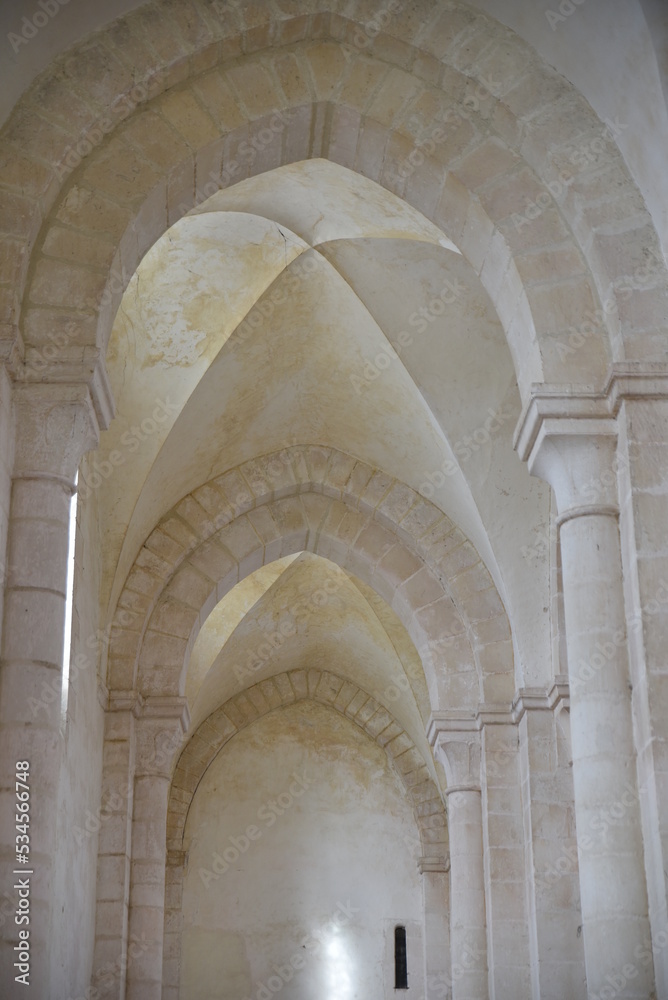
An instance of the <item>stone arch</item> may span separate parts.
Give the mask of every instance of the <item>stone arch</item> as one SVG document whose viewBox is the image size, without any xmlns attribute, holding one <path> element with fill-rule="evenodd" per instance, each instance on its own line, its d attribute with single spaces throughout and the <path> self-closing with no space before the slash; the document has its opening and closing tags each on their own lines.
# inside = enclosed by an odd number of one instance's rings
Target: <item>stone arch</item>
<svg viewBox="0 0 668 1000">
<path fill-rule="evenodd" d="M 393 717 L 390 711 L 357 685 L 329 671 L 297 669 L 284 672 L 249 687 L 218 708 L 201 724 L 185 745 L 176 762 L 170 792 L 167 826 L 167 850 L 173 861 L 178 862 L 182 850 L 187 816 L 195 792 L 209 765 L 225 744 L 244 728 L 275 709 L 305 700 L 312 700 L 333 709 L 351 720 L 385 750 L 397 767 L 408 801 L 412 804 L 421 838 L 424 856 L 443 862 L 447 854 L 447 823 L 442 796 L 421 755 L 411 738 Z"/>
<path fill-rule="evenodd" d="M 269 4 L 245 10 L 200 2 L 154 1 L 105 29 L 67 54 L 22 100 L 5 128 L 5 139 L 23 150 L 6 182 L 13 204 L 6 224 L 16 249 L 4 291 L 5 336 L 13 343 L 20 327 L 27 365 L 15 364 L 17 377 L 71 377 L 86 347 L 83 375 L 96 390 L 96 351 L 104 347 L 122 291 L 145 251 L 196 198 L 204 178 L 226 185 L 225 164 L 240 163 L 242 142 L 257 151 L 235 179 L 305 157 L 326 156 L 378 180 L 443 227 L 470 260 L 495 303 L 514 355 L 520 390 L 526 400 L 532 380 L 602 385 L 610 360 L 659 356 L 665 335 L 647 317 L 666 296 L 666 276 L 650 218 L 615 146 L 602 138 L 603 125 L 573 87 L 548 69 L 507 29 L 461 4 L 416 4 L 388 15 L 379 3 L 335 13 L 324 0 L 295 16 Z M 280 132 L 280 142 L 263 144 L 258 137 L 278 111 L 289 112 L 293 123 Z M 433 118 L 454 112 L 452 134 L 434 138 Z M 55 360 L 45 353 L 57 336 L 61 342 Z M 92 147 L 80 161 L 76 146 L 82 139 Z M 585 165 L 578 168 L 572 154 L 586 150 Z M 71 312 L 71 302 L 84 300 L 90 307 Z"/>
<path fill-rule="evenodd" d="M 403 483 L 333 448 L 296 447 L 247 463 L 194 490 L 160 521 L 139 553 L 118 602 L 109 646 L 107 683 L 111 691 L 137 690 L 144 696 L 179 696 L 183 691 L 188 658 L 199 630 L 214 606 L 241 579 L 261 565 L 288 554 L 307 549 L 330 559 L 370 584 L 398 614 L 421 655 L 433 709 L 455 706 L 470 711 L 480 703 L 510 703 L 514 692 L 513 651 L 507 614 L 486 567 L 469 541 L 437 507 Z"/>
<path fill-rule="evenodd" d="M 277 709 L 304 701 L 314 701 L 348 718 L 384 750 L 400 778 L 408 801 L 412 806 L 422 846 L 422 856 L 419 860 L 420 870 L 446 872 L 449 868 L 447 820 L 442 796 L 422 756 L 410 737 L 395 720 L 387 709 L 356 685 L 328 671 L 296 669 L 284 672 L 250 687 L 218 708 L 201 724 L 181 751 L 172 777 L 167 818 L 166 899 L 164 918 L 164 936 L 163 983 L 168 995 L 178 995 L 178 972 L 181 949 L 180 921 L 186 853 L 184 839 L 187 816 L 197 788 L 210 764 L 227 743 L 248 726 Z"/>
</svg>

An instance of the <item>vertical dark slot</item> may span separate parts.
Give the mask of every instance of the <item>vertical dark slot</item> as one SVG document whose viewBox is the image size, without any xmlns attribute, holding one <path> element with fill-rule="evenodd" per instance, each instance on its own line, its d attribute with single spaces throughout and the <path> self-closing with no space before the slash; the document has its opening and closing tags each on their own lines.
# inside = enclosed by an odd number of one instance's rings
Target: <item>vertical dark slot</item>
<svg viewBox="0 0 668 1000">
<path fill-rule="evenodd" d="M 408 989 L 407 957 L 406 936 L 406 928 L 398 925 L 395 929 L 395 989 Z"/>
</svg>

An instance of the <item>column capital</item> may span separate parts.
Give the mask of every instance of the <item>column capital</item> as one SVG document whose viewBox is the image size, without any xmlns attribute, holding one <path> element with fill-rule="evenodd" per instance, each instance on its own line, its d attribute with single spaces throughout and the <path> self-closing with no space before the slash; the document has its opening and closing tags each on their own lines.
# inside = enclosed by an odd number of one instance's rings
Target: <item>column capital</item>
<svg viewBox="0 0 668 1000">
<path fill-rule="evenodd" d="M 429 740 L 445 770 L 447 782 L 446 794 L 455 791 L 479 791 L 481 787 L 480 769 L 481 765 L 481 734 L 476 721 L 433 719 L 429 731 Z"/>
<path fill-rule="evenodd" d="M 188 732 L 190 717 L 186 698 L 181 696 L 149 696 L 142 699 L 137 715 L 136 730 L 136 776 L 151 775 L 167 777 L 171 775 L 173 759 L 183 746 L 185 734 Z"/>
<path fill-rule="evenodd" d="M 19 353 L 15 352 L 7 361 L 8 371 L 15 385 L 57 385 L 74 387 L 79 386 L 86 388 L 100 430 L 107 430 L 114 415 L 115 407 L 103 352 L 97 346 L 68 344 L 68 336 L 61 332 L 60 339 L 64 338 L 65 343 L 59 343 L 58 338 L 41 350 L 29 346 Z"/>
<path fill-rule="evenodd" d="M 531 687 L 518 689 L 516 693 L 512 708 L 513 721 L 517 724 L 528 711 L 549 711 L 557 714 L 564 708 L 568 708 L 570 703 L 568 675 L 559 674 L 555 676 L 552 683 L 548 688 Z"/>
<path fill-rule="evenodd" d="M 586 513 L 593 507 L 606 509 L 598 512 L 616 513 L 618 503 L 616 469 L 617 423 L 608 410 L 607 399 L 598 394 L 583 393 L 575 394 L 553 392 L 549 387 L 542 387 L 533 394 L 516 433 L 515 447 L 521 459 L 527 462 L 531 474 L 539 476 L 551 485 L 555 493 L 560 518 L 568 512 Z"/>
<path fill-rule="evenodd" d="M 107 425 L 100 420 L 90 389 L 86 384 L 36 383 L 13 383 L 13 401 L 17 415 L 14 478 L 49 478 L 62 479 L 64 483 L 71 484 L 82 457 L 88 451 L 97 446 L 100 432 Z"/>
<path fill-rule="evenodd" d="M 144 699 L 140 693 L 135 690 L 128 690 L 126 691 L 116 689 L 108 691 L 107 703 L 105 706 L 106 711 L 113 713 L 127 712 L 136 718 L 140 718 L 144 704 Z"/>
<path fill-rule="evenodd" d="M 140 718 L 149 721 L 172 719 L 176 723 L 180 724 L 184 733 L 189 729 L 190 716 L 186 697 L 177 695 L 156 696 L 150 695 L 148 696 L 140 696 L 142 705 Z"/>
<path fill-rule="evenodd" d="M 450 871 L 450 858 L 447 854 L 446 856 L 423 856 L 418 859 L 417 864 L 418 870 L 421 875 L 427 873 L 440 873 L 444 874 Z"/>
<path fill-rule="evenodd" d="M 661 362 L 621 362 L 611 365 L 604 387 L 534 384 L 515 431 L 514 447 L 531 472 L 547 481 L 555 491 L 560 520 L 591 513 L 618 514 L 616 465 L 617 415 L 625 399 L 659 399 L 668 397 L 668 364 Z"/>
<path fill-rule="evenodd" d="M 166 865 L 169 868 L 181 868 L 185 866 L 187 855 L 187 851 L 167 850 Z"/>
</svg>

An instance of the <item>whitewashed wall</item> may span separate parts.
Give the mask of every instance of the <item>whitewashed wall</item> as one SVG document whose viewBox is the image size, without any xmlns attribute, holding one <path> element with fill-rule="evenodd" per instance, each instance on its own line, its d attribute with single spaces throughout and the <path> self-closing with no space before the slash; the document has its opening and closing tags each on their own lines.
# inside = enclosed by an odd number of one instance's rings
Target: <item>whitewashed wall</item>
<svg viewBox="0 0 668 1000">
<path fill-rule="evenodd" d="M 416 863 L 421 851 L 416 825 L 396 774 L 390 768 L 386 754 L 348 720 L 316 704 L 304 702 L 270 714 L 241 733 L 221 751 L 197 789 L 187 824 L 188 866 L 184 884 L 181 996 L 190 1000 L 241 1000 L 280 996 L 294 1000 L 378 1000 L 395 995 L 393 945 L 395 924 L 405 924 L 408 936 L 410 997 L 423 996 L 422 889 Z M 278 798 L 287 808 L 278 815 L 271 804 Z M 215 853 L 220 856 L 218 876 L 214 871 Z M 305 789 L 296 783 L 293 774 L 304 781 Z"/>
</svg>

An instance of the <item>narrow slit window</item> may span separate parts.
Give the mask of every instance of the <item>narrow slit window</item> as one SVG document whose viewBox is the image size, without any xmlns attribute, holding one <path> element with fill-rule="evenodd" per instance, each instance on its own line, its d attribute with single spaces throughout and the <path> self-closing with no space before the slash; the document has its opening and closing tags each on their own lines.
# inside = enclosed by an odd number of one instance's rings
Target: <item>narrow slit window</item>
<svg viewBox="0 0 668 1000">
<path fill-rule="evenodd" d="M 71 649 L 74 579 L 74 571 L 77 513 L 78 492 L 78 471 L 74 483 L 74 487 L 70 503 L 68 558 L 64 631 L 62 681 L 61 698 L 61 731 L 65 731 L 67 718 Z"/>
<path fill-rule="evenodd" d="M 406 936 L 406 928 L 403 926 L 395 926 L 395 933 L 394 951 L 395 961 L 395 989 L 408 989 L 407 955 Z"/>
</svg>

